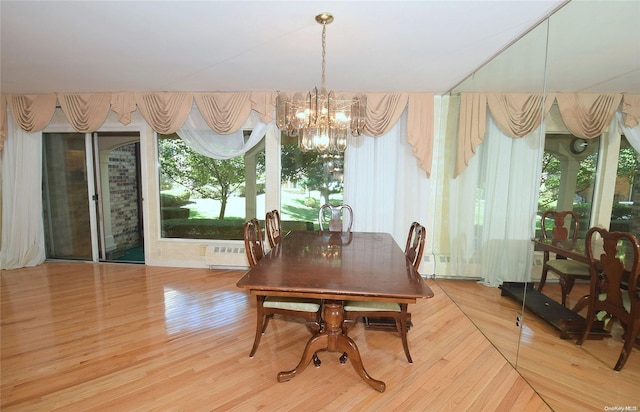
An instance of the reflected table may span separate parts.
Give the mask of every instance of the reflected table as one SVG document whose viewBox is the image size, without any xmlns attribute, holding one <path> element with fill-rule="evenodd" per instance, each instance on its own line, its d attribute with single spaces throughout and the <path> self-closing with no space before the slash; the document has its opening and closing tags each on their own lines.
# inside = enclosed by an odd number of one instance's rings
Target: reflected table
<svg viewBox="0 0 640 412">
<path fill-rule="evenodd" d="M 578 313 L 588 304 L 589 295 L 583 296 L 572 309 L 566 308 L 559 303 L 533 288 L 533 283 L 504 282 L 501 286 L 502 294 L 511 297 L 520 303 L 524 302 L 526 308 L 552 325 L 560 332 L 560 338 L 565 339 L 577 338 L 583 335 L 587 320 Z M 588 264 L 589 260 L 586 255 L 584 239 L 580 239 L 576 241 L 570 240 L 534 239 L 534 245 L 537 250 L 553 253 Z M 603 322 L 597 321 L 593 326 L 587 339 L 602 339 L 611 335 L 605 330 Z"/>
<path fill-rule="evenodd" d="M 425 281 L 406 258 L 404 253 L 391 236 L 385 233 L 335 233 L 304 231 L 293 231 L 283 237 L 280 244 L 271 250 L 257 265 L 252 268 L 237 282 L 237 286 L 249 290 L 252 295 L 282 296 L 323 299 L 322 315 L 323 325 L 322 330 L 310 338 L 306 345 L 299 363 L 293 370 L 280 372 L 277 381 L 284 382 L 293 378 L 307 367 L 315 352 L 325 350 L 331 352 L 346 353 L 358 375 L 375 389 L 381 392 L 385 391 L 385 383 L 372 378 L 365 370 L 357 344 L 342 331 L 344 300 L 361 300 L 406 303 L 415 303 L 417 299 L 433 297 L 433 293 Z"/>
</svg>

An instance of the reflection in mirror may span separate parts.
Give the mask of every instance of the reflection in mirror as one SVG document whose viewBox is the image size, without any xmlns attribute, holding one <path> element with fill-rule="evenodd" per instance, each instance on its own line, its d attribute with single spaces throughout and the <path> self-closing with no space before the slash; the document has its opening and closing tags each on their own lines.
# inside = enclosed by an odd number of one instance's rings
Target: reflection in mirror
<svg viewBox="0 0 640 412">
<path fill-rule="evenodd" d="M 534 238 L 539 215 L 544 208 L 581 210 L 581 232 L 593 226 L 611 228 L 623 226 L 632 232 L 640 227 L 640 207 L 640 171 L 637 148 L 629 155 L 632 145 L 629 135 L 640 132 L 640 128 L 621 124 L 626 120 L 621 110 L 627 97 L 640 94 L 640 36 L 635 35 L 640 19 L 640 1 L 578 1 L 574 0 L 564 5 L 547 20 L 480 69 L 452 91 L 447 135 L 459 136 L 457 118 L 451 112 L 458 109 L 465 93 L 499 92 L 508 93 L 544 92 L 546 97 L 544 128 L 540 133 L 537 181 L 529 185 L 528 190 L 534 194 L 534 216 L 528 229 Z M 459 213 L 461 202 L 454 202 L 451 194 L 460 183 L 452 170 L 441 197 L 448 200 L 447 227 L 441 236 L 449 236 L 451 263 L 466 262 L 465 268 L 436 268 L 437 282 L 554 410 L 601 410 L 618 405 L 637 406 L 637 388 L 640 381 L 640 354 L 635 347 L 623 371 L 614 372 L 612 366 L 620 353 L 622 329 L 618 323 L 609 323 L 611 337 L 595 337 L 582 347 L 575 346 L 577 336 L 569 327 L 572 322 L 549 322 L 532 310 L 525 310 L 523 319 L 516 301 L 476 281 L 462 281 L 460 274 L 471 274 L 470 278 L 485 279 L 474 271 L 474 254 L 466 260 L 458 259 L 473 247 L 471 240 L 483 235 L 480 226 L 486 225 L 489 218 L 486 188 L 465 185 L 465 190 L 475 190 L 474 214 L 470 217 L 474 225 L 466 238 L 457 237 L 453 229 L 464 216 Z M 609 99 L 616 114 L 605 118 L 603 128 L 588 136 L 582 136 L 559 106 L 557 95 L 577 92 L 576 102 L 584 95 L 601 96 L 602 101 Z M 584 319 L 587 310 L 580 310 L 580 304 L 588 293 L 588 283 L 577 280 L 568 295 L 566 307 L 561 306 L 561 289 L 557 278 L 546 281 L 543 304 L 561 314 Z M 530 283 L 525 302 L 533 303 L 544 254 L 542 250 L 535 250 L 531 262 L 524 257 L 522 271 L 530 271 Z M 484 141 L 475 147 L 475 155 L 468 160 L 467 168 L 473 167 L 487 145 L 491 145 L 490 122 Z M 509 238 L 512 222 L 508 206 L 501 210 L 505 231 L 492 233 L 497 238 Z M 491 195 L 524 202 L 524 198 L 513 199 L 514 187 L 506 185 Z M 449 138 L 447 149 L 450 161 L 455 162 L 456 142 Z M 515 174 L 518 168 L 506 169 L 497 156 L 494 160 L 505 174 Z M 555 170 L 543 170 L 552 155 L 556 158 Z M 514 150 L 504 153 L 509 157 L 514 156 Z M 580 381 L 580 389 L 571 383 Z"/>
<path fill-rule="evenodd" d="M 515 301 L 509 302 L 508 318 L 502 317 L 500 310 L 504 304 L 497 287 L 504 282 L 513 282 L 524 286 L 531 277 L 531 243 L 536 189 L 538 184 L 537 171 L 541 165 L 537 159 L 542 155 L 541 118 L 544 90 L 547 23 L 543 22 L 474 73 L 451 92 L 447 132 L 458 136 L 458 140 L 448 139 L 446 150 L 456 167 L 444 181 L 444 198 L 449 199 L 443 211 L 445 228 L 442 232 L 443 243 L 449 245 L 449 259 L 446 265 L 440 264 L 436 271 L 441 287 L 465 312 L 484 313 L 481 319 L 491 327 L 491 332 L 498 336 L 501 344 L 496 346 L 514 367 L 517 363 L 522 322 L 521 305 Z M 499 119 L 505 120 L 512 116 L 505 111 L 520 104 L 529 114 L 528 131 L 517 138 L 503 132 Z M 471 117 L 471 122 L 486 119 L 486 133 L 473 132 L 484 127 L 458 120 Z M 510 103 L 497 93 L 518 93 L 522 96 Z M 467 144 L 471 144 L 470 156 L 460 161 L 459 155 Z M 486 333 L 478 318 L 469 317 Z M 528 202 L 531 210 L 528 214 L 522 207 Z M 487 309 L 496 304 L 496 310 Z M 478 294 L 484 297 L 478 302 Z M 467 112 L 471 106 L 473 113 Z"/>
</svg>

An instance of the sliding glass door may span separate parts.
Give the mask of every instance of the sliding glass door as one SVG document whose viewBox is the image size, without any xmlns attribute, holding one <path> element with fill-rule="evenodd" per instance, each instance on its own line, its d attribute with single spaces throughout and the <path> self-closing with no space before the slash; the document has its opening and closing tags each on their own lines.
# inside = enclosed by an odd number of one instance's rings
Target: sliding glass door
<svg viewBox="0 0 640 412">
<path fill-rule="evenodd" d="M 79 133 L 43 133 L 43 196 L 46 254 L 48 259 L 105 261 L 144 262 L 142 207 L 139 138 L 139 133 L 97 133 L 92 136 Z"/>
<path fill-rule="evenodd" d="M 50 259 L 65 259 L 92 260 L 91 223 L 88 178 L 86 155 L 85 134 L 77 133 L 43 133 L 43 201 L 46 255 Z"/>
</svg>

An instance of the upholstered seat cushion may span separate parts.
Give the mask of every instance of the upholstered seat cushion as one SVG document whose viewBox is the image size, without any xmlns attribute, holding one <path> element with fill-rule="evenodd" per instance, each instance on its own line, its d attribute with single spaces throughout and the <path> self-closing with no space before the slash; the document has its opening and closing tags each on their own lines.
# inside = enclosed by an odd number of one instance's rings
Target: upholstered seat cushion
<svg viewBox="0 0 640 412">
<path fill-rule="evenodd" d="M 402 312 L 399 303 L 389 302 L 380 302 L 358 301 L 347 301 L 344 305 L 344 310 L 356 312 L 357 311 L 369 311 L 373 312 L 377 311 L 398 312 Z"/>
<path fill-rule="evenodd" d="M 268 296 L 263 303 L 263 307 L 269 308 L 273 308 L 290 310 L 306 312 L 317 312 L 320 307 L 320 300 L 313 300 L 296 298 L 282 297 Z"/>
<path fill-rule="evenodd" d="M 550 260 L 546 263 L 550 268 L 554 269 L 562 273 L 583 276 L 587 277 L 590 276 L 590 272 L 589 265 L 584 263 L 569 259 L 553 259 L 555 260 Z"/>
</svg>

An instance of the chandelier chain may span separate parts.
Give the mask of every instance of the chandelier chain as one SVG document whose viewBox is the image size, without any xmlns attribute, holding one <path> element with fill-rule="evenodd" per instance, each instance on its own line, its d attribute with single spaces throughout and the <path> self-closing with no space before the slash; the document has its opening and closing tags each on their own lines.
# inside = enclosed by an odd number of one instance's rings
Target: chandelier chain
<svg viewBox="0 0 640 412">
<path fill-rule="evenodd" d="M 325 89 L 325 70 L 326 64 L 325 60 L 326 52 L 326 23 L 323 23 L 322 40 L 322 70 L 321 87 Z"/>
</svg>

